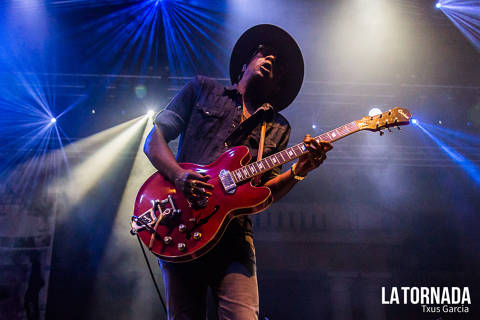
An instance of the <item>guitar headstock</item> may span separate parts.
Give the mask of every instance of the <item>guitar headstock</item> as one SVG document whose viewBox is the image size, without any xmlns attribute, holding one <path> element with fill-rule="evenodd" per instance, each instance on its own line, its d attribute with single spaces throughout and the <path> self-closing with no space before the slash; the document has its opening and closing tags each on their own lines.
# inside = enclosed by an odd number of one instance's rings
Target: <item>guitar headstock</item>
<svg viewBox="0 0 480 320">
<path fill-rule="evenodd" d="M 396 107 L 381 114 L 373 116 L 366 116 L 361 119 L 356 121 L 357 126 L 362 130 L 379 131 L 382 133 L 381 130 L 387 128 L 394 127 L 398 127 L 404 125 L 408 125 L 412 116 L 408 109 L 404 108 Z"/>
</svg>

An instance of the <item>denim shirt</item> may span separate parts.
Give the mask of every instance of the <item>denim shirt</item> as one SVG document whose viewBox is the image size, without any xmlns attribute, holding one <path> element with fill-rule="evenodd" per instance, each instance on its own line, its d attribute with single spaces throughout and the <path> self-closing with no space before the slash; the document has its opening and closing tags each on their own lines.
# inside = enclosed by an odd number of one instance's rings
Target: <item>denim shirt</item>
<svg viewBox="0 0 480 320">
<path fill-rule="evenodd" d="M 241 118 L 243 110 L 242 103 L 242 97 L 234 87 L 226 87 L 212 79 L 202 76 L 197 76 L 186 84 L 182 89 L 172 100 L 165 109 L 156 115 L 154 122 L 161 130 L 167 143 L 181 135 L 176 159 L 178 163 L 187 162 L 204 165 L 213 162 L 224 152 L 233 146 L 226 143 L 227 138 L 236 130 L 241 123 Z M 263 158 L 286 148 L 290 134 L 290 126 L 287 120 L 278 113 L 275 113 L 272 121 L 267 123 L 263 156 Z M 256 128 L 240 140 L 236 145 L 244 145 L 248 147 L 252 156 L 252 161 L 256 161 L 259 143 L 261 123 Z M 262 184 L 278 175 L 281 170 L 279 166 L 262 175 Z M 251 222 L 249 218 L 240 219 L 236 222 L 243 226 L 244 231 L 251 233 Z"/>
</svg>

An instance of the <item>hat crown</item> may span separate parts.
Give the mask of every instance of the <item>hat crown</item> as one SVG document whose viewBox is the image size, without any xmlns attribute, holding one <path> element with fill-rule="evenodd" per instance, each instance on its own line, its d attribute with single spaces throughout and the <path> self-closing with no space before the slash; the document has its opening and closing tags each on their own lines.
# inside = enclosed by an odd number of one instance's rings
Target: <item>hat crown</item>
<svg viewBox="0 0 480 320">
<path fill-rule="evenodd" d="M 304 64 L 302 55 L 299 47 L 291 35 L 284 30 L 276 26 L 269 24 L 259 24 L 245 31 L 237 41 L 232 51 L 230 62 L 230 77 L 232 84 L 237 82 L 242 73 L 242 67 L 250 61 L 256 50 L 264 48 L 270 50 L 274 50 L 277 56 L 281 58 L 281 63 L 284 69 L 284 74 L 279 84 L 280 90 L 269 102 L 274 106 L 277 111 L 284 109 L 295 99 L 302 85 L 304 74 Z"/>
</svg>

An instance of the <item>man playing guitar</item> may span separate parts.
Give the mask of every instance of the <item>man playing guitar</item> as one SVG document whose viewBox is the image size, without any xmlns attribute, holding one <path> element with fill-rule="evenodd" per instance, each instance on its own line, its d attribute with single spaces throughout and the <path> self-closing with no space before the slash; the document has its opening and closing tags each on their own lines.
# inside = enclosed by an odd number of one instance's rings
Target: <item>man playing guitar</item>
<svg viewBox="0 0 480 320">
<path fill-rule="evenodd" d="M 278 113 L 292 102 L 298 93 L 303 81 L 303 59 L 299 48 L 295 41 L 287 32 L 273 25 L 258 25 L 246 31 L 237 42 L 232 52 L 230 64 L 230 76 L 233 85 L 226 87 L 209 78 L 197 76 L 186 85 L 154 120 L 154 127 L 146 139 L 144 151 L 159 173 L 181 191 L 193 206 L 204 206 L 212 192 L 213 185 L 208 183 L 209 177 L 198 172 L 182 168 L 178 163 L 210 164 L 232 146 L 244 145 L 249 148 L 253 160 L 286 149 L 291 129 L 287 120 Z M 240 216 L 231 221 L 219 242 L 207 253 L 193 261 L 180 263 L 160 261 L 167 298 L 168 319 L 204 319 L 206 314 L 206 297 L 208 287 L 213 291 L 219 319 L 258 319 L 259 304 L 251 220 L 248 216 Z M 309 152 L 301 156 L 296 164 L 282 174 L 278 166 L 263 175 L 257 183 L 269 187 L 275 201 L 290 191 L 294 185 L 325 160 L 327 151 L 333 147 L 327 142 L 318 142 L 307 134 L 304 143 Z M 167 143 L 180 135 L 180 142 L 176 159 L 172 154 Z"/>
</svg>

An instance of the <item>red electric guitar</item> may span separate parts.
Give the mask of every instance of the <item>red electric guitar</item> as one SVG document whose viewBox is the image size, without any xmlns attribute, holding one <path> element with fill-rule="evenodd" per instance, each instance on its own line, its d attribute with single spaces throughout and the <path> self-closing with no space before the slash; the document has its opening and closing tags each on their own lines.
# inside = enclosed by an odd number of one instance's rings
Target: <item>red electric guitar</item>
<svg viewBox="0 0 480 320">
<path fill-rule="evenodd" d="M 270 170 L 275 167 L 293 160 L 308 152 L 304 144 L 300 143 L 256 162 L 250 164 L 251 156 L 247 147 L 243 146 L 234 147 L 225 152 L 214 162 L 208 165 L 198 165 L 190 163 L 179 164 L 183 168 L 211 176 L 209 181 L 214 187 L 207 203 L 200 208 L 190 203 L 182 193 L 177 191 L 174 185 L 165 179 L 158 172 L 149 177 L 140 189 L 135 202 L 131 233 L 138 234 L 143 243 L 157 256 L 163 260 L 173 262 L 185 262 L 198 258 L 213 248 L 220 239 L 230 221 L 240 215 L 257 213 L 266 209 L 274 200 L 269 187 L 254 187 L 251 182 L 252 178 Z M 391 110 L 375 116 L 367 116 L 315 137 L 316 141 L 326 141 L 333 142 L 361 130 L 379 131 L 383 135 L 382 129 L 395 127 L 408 124 L 412 114 L 406 109 L 397 107 Z"/>
</svg>

